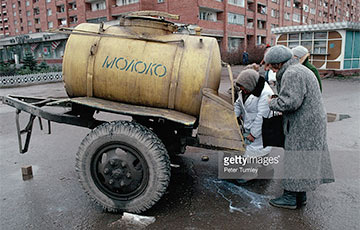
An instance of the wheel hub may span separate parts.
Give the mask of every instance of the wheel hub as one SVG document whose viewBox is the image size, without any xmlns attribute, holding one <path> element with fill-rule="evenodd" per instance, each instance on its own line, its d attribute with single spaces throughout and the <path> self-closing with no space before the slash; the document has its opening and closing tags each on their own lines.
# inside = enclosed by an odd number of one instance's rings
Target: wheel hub
<svg viewBox="0 0 360 230">
<path fill-rule="evenodd" d="M 140 193 L 144 187 L 144 183 L 147 181 L 145 173 L 147 167 L 144 159 L 131 149 L 118 145 L 112 145 L 100 150 L 97 158 L 96 168 L 96 172 L 95 176 L 100 185 L 100 188 L 104 189 L 109 195 L 119 198 L 127 198 Z"/>
</svg>

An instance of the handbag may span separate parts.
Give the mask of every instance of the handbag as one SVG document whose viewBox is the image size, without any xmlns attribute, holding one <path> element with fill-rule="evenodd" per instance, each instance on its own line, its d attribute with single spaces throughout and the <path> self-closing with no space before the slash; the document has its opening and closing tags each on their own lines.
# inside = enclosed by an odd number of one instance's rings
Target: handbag
<svg viewBox="0 0 360 230">
<path fill-rule="evenodd" d="M 273 116 L 269 118 L 270 117 L 267 118 L 263 117 L 262 130 L 262 134 L 263 146 L 264 148 L 268 146 L 280 147 L 284 147 L 284 143 L 285 139 L 283 128 L 283 117 L 282 115 L 278 115 L 274 116 L 274 112 L 273 111 Z"/>
</svg>

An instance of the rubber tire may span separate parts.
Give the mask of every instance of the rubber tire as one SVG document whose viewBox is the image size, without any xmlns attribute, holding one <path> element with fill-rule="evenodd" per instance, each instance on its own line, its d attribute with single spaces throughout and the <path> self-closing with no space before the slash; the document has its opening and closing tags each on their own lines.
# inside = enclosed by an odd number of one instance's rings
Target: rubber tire
<svg viewBox="0 0 360 230">
<path fill-rule="evenodd" d="M 162 196 L 166 190 L 170 180 L 170 161 L 165 146 L 157 136 L 150 130 L 143 126 L 133 122 L 125 121 L 117 121 L 109 123 L 105 123 L 97 127 L 88 134 L 83 140 L 76 155 L 76 169 L 80 183 L 85 191 L 90 197 L 94 201 L 103 207 L 107 212 L 125 212 L 140 213 L 152 207 Z M 120 140 L 138 149 L 143 156 L 148 166 L 149 174 L 148 184 L 142 193 L 137 197 L 127 201 L 112 199 L 99 190 L 95 184 L 90 172 L 91 160 L 96 153 L 99 147 L 106 143 L 115 140 Z"/>
</svg>

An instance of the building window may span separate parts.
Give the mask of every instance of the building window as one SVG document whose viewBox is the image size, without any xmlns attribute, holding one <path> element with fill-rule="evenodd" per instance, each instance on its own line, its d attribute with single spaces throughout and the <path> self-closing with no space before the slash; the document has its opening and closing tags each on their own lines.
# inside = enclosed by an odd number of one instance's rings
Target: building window
<svg viewBox="0 0 360 230">
<path fill-rule="evenodd" d="M 33 11 L 34 11 L 34 15 L 39 15 L 40 13 L 40 12 L 39 8 L 34 8 Z"/>
<path fill-rule="evenodd" d="M 311 32 L 303 32 L 305 33 L 301 33 L 301 40 L 312 40 L 313 33 Z"/>
<path fill-rule="evenodd" d="M 291 0 L 287 0 L 285 1 L 286 7 L 291 7 Z"/>
<path fill-rule="evenodd" d="M 315 32 L 314 35 L 314 39 L 327 39 L 327 32 Z"/>
<path fill-rule="evenodd" d="M 235 5 L 236 6 L 245 7 L 245 1 L 243 0 L 228 0 L 228 4 Z"/>
<path fill-rule="evenodd" d="M 316 14 L 316 9 L 314 8 L 310 8 L 310 13 L 314 15 Z"/>
<path fill-rule="evenodd" d="M 70 20 L 70 23 L 73 23 L 71 24 L 76 23 L 78 22 L 78 20 L 77 16 L 74 16 L 70 17 L 71 22 Z"/>
<path fill-rule="evenodd" d="M 32 25 L 32 21 L 29 20 L 27 23 L 29 27 L 30 26 Z"/>
<path fill-rule="evenodd" d="M 307 24 L 307 16 L 303 15 L 303 23 Z"/>
<path fill-rule="evenodd" d="M 15 13 L 14 11 L 13 16 L 16 16 L 16 12 Z"/>
<path fill-rule="evenodd" d="M 346 31 L 345 49 L 344 58 L 344 69 L 355 69 L 360 68 L 360 45 L 358 41 L 360 40 L 360 32 L 358 31 Z"/>
<path fill-rule="evenodd" d="M 26 1 L 26 6 L 29 6 L 30 4 L 30 2 L 28 1 Z"/>
<path fill-rule="evenodd" d="M 16 25 L 17 24 L 17 20 L 14 20 L 14 24 Z"/>
<path fill-rule="evenodd" d="M 274 9 L 272 9 L 271 12 L 271 16 L 275 18 L 278 18 L 279 14 L 279 11 Z"/>
<path fill-rule="evenodd" d="M 305 4 L 304 3 L 303 8 L 304 12 L 309 12 L 309 6 Z"/>
<path fill-rule="evenodd" d="M 51 9 L 47 9 L 47 16 L 51 16 L 52 14 L 52 10 Z"/>
<path fill-rule="evenodd" d="M 267 7 L 265 5 L 259 4 L 258 5 L 258 11 L 257 12 L 261 14 L 267 14 Z"/>
<path fill-rule="evenodd" d="M 229 24 L 244 25 L 244 15 L 231 13 L 228 13 L 228 22 Z"/>
<path fill-rule="evenodd" d="M 158 3 L 164 3 L 166 1 L 164 0 L 158 0 Z"/>
<path fill-rule="evenodd" d="M 217 21 L 217 13 L 215 12 L 200 10 L 199 15 L 200 20 L 215 21 L 213 22 Z"/>
<path fill-rule="evenodd" d="M 48 26 L 49 30 L 51 28 L 53 28 L 53 22 L 51 21 L 49 23 L 48 21 Z"/>
<path fill-rule="evenodd" d="M 34 21 L 35 19 L 35 24 L 40 24 L 40 18 L 35 18 Z"/>
<path fill-rule="evenodd" d="M 26 14 L 28 17 L 31 16 L 31 12 L 30 11 L 26 11 Z"/>
<path fill-rule="evenodd" d="M 12 8 L 16 8 L 16 4 L 12 4 Z"/>
<path fill-rule="evenodd" d="M 95 2 L 91 4 L 91 9 L 92 11 L 105 10 L 106 8 L 106 2 L 104 1 L 100 1 L 102 2 Z"/>
<path fill-rule="evenodd" d="M 47 3 L 50 3 L 52 1 L 50 0 L 46 0 Z"/>
<path fill-rule="evenodd" d="M 66 26 L 67 24 L 67 22 L 65 18 L 61 19 L 58 19 L 58 25 L 61 26 Z"/>
<path fill-rule="evenodd" d="M 297 14 L 293 14 L 293 21 L 296 22 L 300 22 L 300 15 Z"/>
<path fill-rule="evenodd" d="M 265 44 L 265 41 L 266 37 L 258 36 L 257 35 L 257 39 L 256 44 L 258 45 Z"/>
<path fill-rule="evenodd" d="M 266 21 L 258 20 L 257 27 L 259 29 L 266 29 Z"/>
<path fill-rule="evenodd" d="M 243 39 L 239 38 L 229 38 L 228 41 L 228 49 L 229 51 L 233 51 L 237 50 L 240 46 L 242 42 Z"/>
<path fill-rule="evenodd" d="M 247 21 L 247 28 L 254 28 L 254 22 L 252 18 L 248 18 Z"/>
<path fill-rule="evenodd" d="M 138 0 L 116 0 L 116 5 L 118 6 L 122 6 L 132 4 L 137 3 L 140 1 Z"/>
<path fill-rule="evenodd" d="M 314 48 L 313 53 L 316 54 L 326 54 L 326 41 L 314 41 Z"/>
<path fill-rule="evenodd" d="M 285 20 L 290 20 L 290 13 L 287 13 L 287 11 L 284 15 Z"/>
<path fill-rule="evenodd" d="M 76 2 L 71 2 L 73 3 L 69 3 L 70 9 L 74 10 L 78 9 L 77 8 Z"/>
<path fill-rule="evenodd" d="M 63 5 L 59 5 L 61 6 L 57 6 L 57 12 L 60 13 L 61 13 L 65 12 L 65 6 Z"/>
</svg>

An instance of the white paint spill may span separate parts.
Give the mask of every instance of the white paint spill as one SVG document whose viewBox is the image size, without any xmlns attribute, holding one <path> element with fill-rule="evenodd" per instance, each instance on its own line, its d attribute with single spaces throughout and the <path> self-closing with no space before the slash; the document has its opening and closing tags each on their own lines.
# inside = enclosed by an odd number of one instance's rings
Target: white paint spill
<svg viewBox="0 0 360 230">
<path fill-rule="evenodd" d="M 217 193 L 227 201 L 229 202 L 229 211 L 232 213 L 236 211 L 240 212 L 246 215 L 250 216 L 251 211 L 258 209 L 260 209 L 268 203 L 270 196 L 263 195 L 252 192 L 240 186 L 234 184 L 230 182 L 224 180 L 214 179 L 207 179 L 208 189 L 212 190 L 212 187 L 215 187 Z M 242 205 L 236 203 L 241 203 L 237 200 L 241 200 Z M 246 202 L 251 205 L 246 205 Z M 234 197 L 236 195 L 233 199 L 230 197 Z"/>
</svg>

